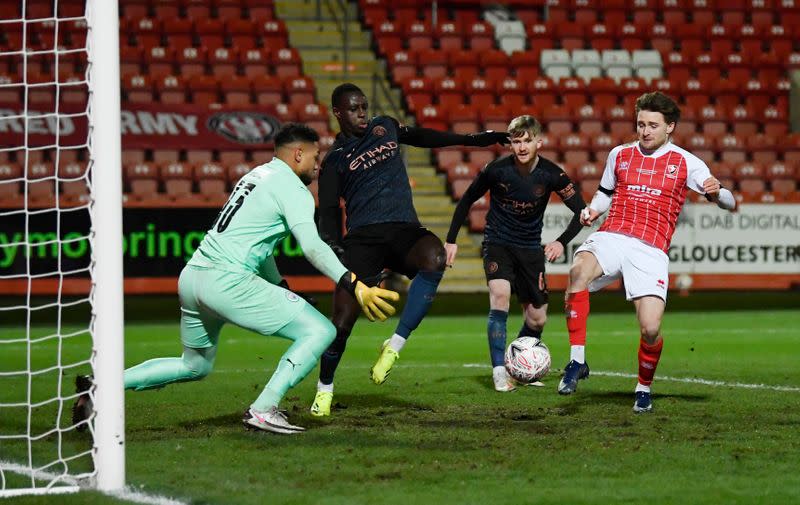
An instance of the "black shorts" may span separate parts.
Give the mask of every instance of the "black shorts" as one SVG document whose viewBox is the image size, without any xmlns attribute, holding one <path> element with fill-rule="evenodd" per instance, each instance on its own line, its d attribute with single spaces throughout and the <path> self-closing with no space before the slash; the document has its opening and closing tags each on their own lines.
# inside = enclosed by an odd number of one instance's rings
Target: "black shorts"
<svg viewBox="0 0 800 505">
<path fill-rule="evenodd" d="M 392 222 L 363 226 L 349 232 L 343 239 L 344 255 L 344 265 L 353 272 L 368 285 L 376 285 L 380 275 L 386 268 L 394 272 L 401 273 L 410 279 L 416 276 L 417 270 L 412 266 L 406 264 L 406 257 L 414 245 L 422 238 L 428 235 L 436 237 L 432 232 L 417 223 L 396 223 Z"/>
<path fill-rule="evenodd" d="M 534 249 L 528 249 L 483 242 L 482 254 L 487 282 L 496 279 L 508 280 L 520 303 L 530 303 L 537 308 L 547 303 L 549 298 L 546 284 L 544 252 L 542 248 Z"/>
</svg>

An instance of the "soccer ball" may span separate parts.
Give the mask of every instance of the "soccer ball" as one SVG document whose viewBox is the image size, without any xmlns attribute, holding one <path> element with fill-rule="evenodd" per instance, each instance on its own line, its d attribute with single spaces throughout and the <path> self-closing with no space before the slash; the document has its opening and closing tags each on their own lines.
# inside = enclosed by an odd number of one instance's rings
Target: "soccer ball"
<svg viewBox="0 0 800 505">
<path fill-rule="evenodd" d="M 536 381 L 547 374 L 551 365 L 551 358 L 548 347 L 538 338 L 527 336 L 522 336 L 511 342 L 506 351 L 505 356 L 505 367 L 510 376 L 515 380 L 524 384 L 531 383 Z"/>
</svg>

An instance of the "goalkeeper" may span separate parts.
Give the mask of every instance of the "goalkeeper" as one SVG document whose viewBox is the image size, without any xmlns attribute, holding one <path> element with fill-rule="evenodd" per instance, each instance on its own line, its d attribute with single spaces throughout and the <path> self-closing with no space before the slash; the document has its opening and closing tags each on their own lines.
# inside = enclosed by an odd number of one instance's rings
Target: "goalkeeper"
<svg viewBox="0 0 800 505">
<path fill-rule="evenodd" d="M 237 183 L 228 201 L 180 276 L 178 289 L 181 305 L 181 339 L 184 347 L 182 357 L 152 359 L 126 370 L 124 374 L 125 388 L 138 391 L 159 388 L 171 383 L 200 380 L 211 372 L 216 355 L 220 330 L 225 323 L 229 322 L 264 335 L 275 335 L 294 341 L 281 358 L 269 382 L 244 415 L 245 426 L 277 433 L 290 434 L 302 432 L 304 428 L 291 424 L 277 406 L 288 390 L 299 383 L 315 366 L 321 355 L 336 337 L 336 330 L 331 322 L 302 298 L 288 290 L 276 267 L 273 252 L 278 243 L 292 233 L 314 267 L 338 283 L 338 288 L 350 291 L 370 320 L 384 320 L 396 311 L 386 300 L 396 301 L 399 297 L 396 292 L 366 286 L 342 265 L 333 251 L 319 237 L 314 221 L 314 198 L 307 188 L 317 172 L 319 154 L 318 133 L 304 125 L 291 123 L 282 127 L 275 137 L 276 157 L 268 163 L 254 168 Z"/>
</svg>

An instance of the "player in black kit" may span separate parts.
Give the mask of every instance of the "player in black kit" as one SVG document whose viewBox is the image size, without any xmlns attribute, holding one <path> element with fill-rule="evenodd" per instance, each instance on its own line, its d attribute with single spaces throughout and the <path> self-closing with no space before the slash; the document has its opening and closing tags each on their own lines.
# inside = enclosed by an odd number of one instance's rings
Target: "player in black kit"
<svg viewBox="0 0 800 505">
<path fill-rule="evenodd" d="M 400 144 L 431 148 L 455 145 L 488 146 L 497 143 L 508 143 L 508 134 L 504 132 L 483 132 L 465 135 L 400 125 L 396 119 L 386 116 L 368 117 L 368 100 L 358 86 L 348 83 L 339 86 L 332 92 L 332 110 L 339 123 L 341 132 L 322 163 L 319 179 L 319 234 L 335 249 L 341 251 L 343 262 L 365 283 L 374 285 L 380 282 L 382 272 L 386 268 L 412 278 L 407 299 L 394 335 L 384 343 L 378 360 L 370 371 L 371 380 L 378 385 L 384 382 L 408 337 L 428 312 L 445 268 L 445 253 L 441 240 L 420 224 L 414 208 L 407 172 L 399 148 Z M 336 338 L 321 358 L 318 390 L 310 412 L 316 416 L 330 415 L 334 374 L 345 348 L 347 339 L 358 317 L 360 306 L 350 293 L 337 288 L 334 293 L 332 321 L 337 331 Z M 347 235 L 341 239 L 340 211 L 339 202 L 341 197 L 345 203 Z"/>
<path fill-rule="evenodd" d="M 487 191 L 491 192 L 490 206 L 485 227 L 482 255 L 490 296 L 490 308 L 487 329 L 494 384 L 496 391 L 512 391 L 515 387 L 504 367 L 504 356 L 506 341 L 506 326 L 512 286 L 523 309 L 525 318 L 518 336 L 531 336 L 540 338 L 547 316 L 548 293 L 545 278 L 545 259 L 552 262 L 563 254 L 566 246 L 582 228 L 578 217 L 586 204 L 566 173 L 554 163 L 536 154 L 542 143 L 542 126 L 533 116 L 524 115 L 513 119 L 508 127 L 513 155 L 502 157 L 486 165 L 471 184 L 456 207 L 445 244 L 447 265 L 452 266 L 457 253 L 456 238 L 472 204 L 483 196 Z M 555 241 L 541 245 L 541 235 L 545 209 L 553 190 L 575 214 L 566 229 Z M 544 385 L 537 381 L 533 385 Z"/>
</svg>

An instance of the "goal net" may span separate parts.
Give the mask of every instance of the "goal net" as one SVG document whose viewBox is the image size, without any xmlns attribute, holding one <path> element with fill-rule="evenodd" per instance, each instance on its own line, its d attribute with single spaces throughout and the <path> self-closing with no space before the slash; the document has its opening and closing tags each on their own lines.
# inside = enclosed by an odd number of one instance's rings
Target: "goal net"
<svg viewBox="0 0 800 505">
<path fill-rule="evenodd" d="M 119 76 L 117 1 L 102 0 L 4 0 L 0 23 L 0 498 L 17 495 L 74 492 L 86 486 L 112 491 L 124 486 L 124 417 L 122 389 L 122 271 Z M 71 410 L 78 395 L 75 385 L 77 375 L 93 375 L 93 413 L 87 420 L 74 423 Z"/>
</svg>

